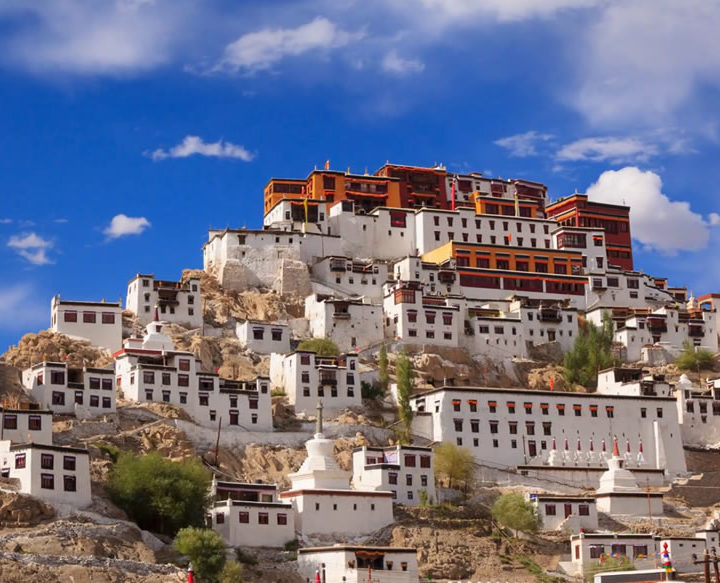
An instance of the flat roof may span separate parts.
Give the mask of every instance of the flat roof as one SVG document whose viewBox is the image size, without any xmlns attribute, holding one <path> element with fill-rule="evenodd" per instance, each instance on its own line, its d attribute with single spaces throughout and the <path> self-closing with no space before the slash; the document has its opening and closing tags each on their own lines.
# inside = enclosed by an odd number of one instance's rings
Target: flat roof
<svg viewBox="0 0 720 583">
<path fill-rule="evenodd" d="M 676 402 L 676 398 L 662 397 L 647 397 L 627 395 L 612 395 L 597 393 L 563 392 L 553 391 L 538 391 L 529 389 L 492 387 L 452 386 L 443 386 L 422 392 L 412 396 L 411 399 L 416 399 L 439 392 L 448 391 L 491 393 L 519 394 L 528 397 L 534 395 L 549 397 L 561 397 L 567 399 L 577 398 L 602 400 L 615 399 L 651 399 L 655 402 L 659 401 Z"/>
<path fill-rule="evenodd" d="M 306 554 L 322 552 L 341 551 L 346 551 L 355 552 L 359 551 L 378 552 L 416 553 L 418 549 L 407 547 L 372 546 L 360 545 L 337 544 L 332 546 L 312 547 L 307 547 L 298 549 L 299 554 Z"/>
</svg>

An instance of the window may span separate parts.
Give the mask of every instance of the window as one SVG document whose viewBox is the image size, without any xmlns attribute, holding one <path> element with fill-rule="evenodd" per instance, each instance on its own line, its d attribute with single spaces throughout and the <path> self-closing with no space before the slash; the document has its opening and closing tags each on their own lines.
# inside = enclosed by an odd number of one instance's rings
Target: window
<svg viewBox="0 0 720 583">
<path fill-rule="evenodd" d="M 258 515 L 258 524 L 263 525 L 268 525 L 269 523 L 269 514 L 266 512 L 259 512 Z"/>
<path fill-rule="evenodd" d="M 582 516 L 589 516 L 590 512 L 589 511 L 589 505 L 587 504 L 580 504 L 578 508 L 579 515 Z"/>
<path fill-rule="evenodd" d="M 102 324 L 114 324 L 115 322 L 115 314 L 110 312 L 103 312 L 102 315 Z"/>
<path fill-rule="evenodd" d="M 28 430 L 42 430 L 42 417 L 39 415 L 29 415 L 28 420 Z"/>
<path fill-rule="evenodd" d="M 178 374 L 178 386 L 187 387 L 189 386 L 189 375 L 185 374 Z"/>
<path fill-rule="evenodd" d="M 412 486 L 413 482 L 413 478 L 412 474 L 408 474 L 410 473 L 406 474 L 406 485 L 408 486 Z"/>
<path fill-rule="evenodd" d="M 497 402 L 495 401 L 489 401 L 488 404 L 489 412 L 491 413 L 495 413 L 496 411 L 497 406 Z"/>
<path fill-rule="evenodd" d="M 548 436 L 552 435 L 552 423 L 550 422 L 544 422 L 542 423 L 543 429 L 543 435 Z"/>
<path fill-rule="evenodd" d="M 169 373 L 162 373 L 162 375 L 161 379 L 162 385 L 166 385 L 166 386 L 171 384 L 171 374 Z"/>
<path fill-rule="evenodd" d="M 62 371 L 51 371 L 50 380 L 51 384 L 61 385 L 65 385 L 65 373 Z"/>
<path fill-rule="evenodd" d="M 454 428 L 456 432 L 461 432 L 463 429 L 463 420 L 458 418 L 456 418 L 452 421 L 454 421 Z"/>
<path fill-rule="evenodd" d="M 657 416 L 658 418 L 662 418 L 663 416 L 663 409 L 661 408 L 657 408 Z"/>
<path fill-rule="evenodd" d="M 469 400 L 468 403 L 470 412 L 477 412 L 477 401 L 473 400 Z"/>
<path fill-rule="evenodd" d="M 518 423 L 515 421 L 511 421 L 509 422 L 508 423 L 509 429 L 509 433 L 512 434 L 517 434 L 517 429 Z"/>
<path fill-rule="evenodd" d="M 145 398 L 148 402 L 153 400 L 153 391 L 151 390 L 145 390 Z M 96 407 L 98 402 L 96 396 L 95 405 Z M 91 406 L 93 402 L 92 397 L 91 396 Z"/>
<path fill-rule="evenodd" d="M 589 408 L 591 416 L 592 417 L 597 417 L 598 415 L 598 406 L 596 405 L 590 405 Z"/>
<path fill-rule="evenodd" d="M 257 410 L 258 408 L 258 398 L 254 397 L 249 397 L 248 401 L 248 405 L 249 409 L 253 409 Z"/>
<path fill-rule="evenodd" d="M 604 545 L 600 544 L 594 544 L 590 546 L 590 559 L 601 559 L 604 554 Z M 580 549 L 579 545 L 575 548 Z"/>
<path fill-rule="evenodd" d="M 190 369 L 190 360 L 188 359 L 179 359 L 178 364 L 178 369 L 181 371 L 189 371 Z"/>
<path fill-rule="evenodd" d="M 416 467 L 416 456 L 413 454 L 404 454 L 404 465 L 407 467 Z"/>
<path fill-rule="evenodd" d="M 279 513 L 277 516 L 277 524 L 280 525 L 287 525 L 287 514 L 283 513 Z"/>
<path fill-rule="evenodd" d="M 264 336 L 264 329 L 260 327 L 257 327 L 253 328 L 253 339 L 258 340 L 263 340 Z"/>
<path fill-rule="evenodd" d="M 55 391 L 52 393 L 51 400 L 52 404 L 55 405 L 61 406 L 65 405 L 65 392 Z"/>
<path fill-rule="evenodd" d="M 54 475 L 52 474 L 43 473 L 41 476 L 41 488 L 46 489 L 54 489 Z"/>
<path fill-rule="evenodd" d="M 388 480 L 390 485 L 397 485 L 398 479 L 397 481 L 398 476 L 397 473 L 392 472 L 388 474 Z"/>
<path fill-rule="evenodd" d="M 527 435 L 534 435 L 535 433 L 535 426 L 534 422 L 530 421 L 529 421 L 527 422 L 526 423 L 526 431 Z"/>
<path fill-rule="evenodd" d="M 249 512 L 244 511 L 240 511 L 239 514 L 239 523 L 246 524 L 250 523 L 249 522 Z"/>
<path fill-rule="evenodd" d="M 96 313 L 94 312 L 83 312 L 83 323 L 96 323 Z"/>
<path fill-rule="evenodd" d="M 608 418 L 613 418 L 614 416 L 614 406 L 606 406 L 606 413 Z"/>
<path fill-rule="evenodd" d="M 17 414 L 3 414 L 3 429 L 17 429 Z"/>
<path fill-rule="evenodd" d="M 545 515 L 548 516 L 555 516 L 556 514 L 556 505 L 554 504 L 545 504 Z"/>
<path fill-rule="evenodd" d="M 64 314 L 64 322 L 70 322 L 72 323 L 77 322 L 77 312 L 75 311 L 65 311 Z"/>
<path fill-rule="evenodd" d="M 225 518 L 224 514 L 219 513 L 217 514 L 216 515 L 216 524 L 224 524 L 225 520 Z"/>
<path fill-rule="evenodd" d="M 492 434 L 497 434 L 498 432 L 498 425 L 499 425 L 498 421 L 492 420 L 490 422 L 489 420 L 490 432 Z"/>
<path fill-rule="evenodd" d="M 113 386 L 113 379 L 111 378 L 103 378 L 101 382 L 102 390 L 112 390 Z"/>
<path fill-rule="evenodd" d="M 15 469 L 22 469 L 26 467 L 26 455 L 27 454 L 24 453 L 20 454 L 16 454 L 15 457 Z"/>
<path fill-rule="evenodd" d="M 76 460 L 75 456 L 64 456 L 63 459 L 63 469 L 67 471 L 75 471 L 76 469 Z"/>
<path fill-rule="evenodd" d="M 461 400 L 453 400 L 452 403 L 453 407 L 453 411 L 459 412 L 461 409 Z"/>
<path fill-rule="evenodd" d="M 63 485 L 64 491 L 69 492 L 75 492 L 77 489 L 77 481 L 75 476 L 63 475 Z"/>
<path fill-rule="evenodd" d="M 575 416 L 582 416 L 582 405 L 578 404 L 574 404 L 573 407 L 573 409 Z"/>
<path fill-rule="evenodd" d="M 180 404 L 187 404 L 187 393 L 185 392 L 181 392 L 179 395 Z"/>
<path fill-rule="evenodd" d="M 431 466 L 431 457 L 426 455 L 421 455 L 420 458 L 420 467 L 423 468 L 430 468 Z"/>
<path fill-rule="evenodd" d="M 645 408 L 641 408 L 640 410 L 641 418 L 646 418 L 647 416 L 647 409 Z M 690 403 L 687 404 L 690 405 Z"/>
<path fill-rule="evenodd" d="M 154 384 L 155 380 L 155 376 L 153 371 L 143 371 L 143 382 L 146 384 Z"/>
<path fill-rule="evenodd" d="M 424 474 L 420 476 L 421 484 L 422 487 L 427 487 L 428 485 L 428 476 L 425 474 Z"/>
<path fill-rule="evenodd" d="M 302 372 L 301 375 L 301 382 L 304 383 L 309 383 L 310 381 L 310 377 L 309 372 Z"/>
</svg>

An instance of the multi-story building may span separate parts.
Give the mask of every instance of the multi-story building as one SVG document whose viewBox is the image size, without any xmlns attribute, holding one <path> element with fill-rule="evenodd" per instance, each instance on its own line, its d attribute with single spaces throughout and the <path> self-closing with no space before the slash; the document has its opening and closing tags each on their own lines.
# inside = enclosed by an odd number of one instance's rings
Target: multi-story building
<svg viewBox="0 0 720 583">
<path fill-rule="evenodd" d="M 413 423 L 414 434 L 436 441 L 448 441 L 470 448 L 478 463 L 500 468 L 547 464 L 549 453 L 556 443 L 576 442 L 587 452 L 599 449 L 602 442 L 611 443 L 616 436 L 633 452 L 643 451 L 644 467 L 664 470 L 667 478 L 687 473 L 675 398 L 663 397 L 570 393 L 477 387 L 442 387 L 412 396 L 411 405 L 416 414 Z M 583 466 L 590 464 L 582 451 L 582 455 L 568 457 L 564 464 Z"/>
<path fill-rule="evenodd" d="M 288 325 L 283 323 L 252 320 L 245 320 L 236 324 L 236 335 L 240 343 L 243 348 L 259 354 L 269 354 L 274 352 L 281 353 L 286 353 L 290 352 L 290 329 Z"/>
<path fill-rule="evenodd" d="M 205 372 L 200 369 L 199 362 L 191 352 L 176 351 L 170 338 L 164 334 L 162 322 L 156 320 L 147 325 L 144 339 L 132 338 L 125 341 L 124 348 L 115 354 L 115 366 L 117 387 L 124 397 L 139 402 L 164 402 L 183 408 L 198 424 L 208 427 L 217 427 L 220 422 L 224 428 L 235 427 L 250 431 L 272 431 L 271 401 L 269 388 L 270 379 L 259 377 L 253 381 L 239 381 L 220 378 L 217 373 Z"/>
<path fill-rule="evenodd" d="M 201 297 L 200 279 L 192 278 L 185 281 L 156 280 L 153 274 L 137 274 L 128 284 L 126 303 L 126 307 L 135 314 L 140 324 L 146 325 L 153 320 L 153 310 L 156 305 L 159 309 L 160 315 L 163 321 L 177 324 L 190 328 L 198 328 L 202 326 L 203 319 Z"/>
<path fill-rule="evenodd" d="M 79 508 L 87 506 L 91 503 L 91 491 L 89 457 L 88 451 L 84 449 L 40 443 L 15 443 L 7 439 L 0 442 L 0 475 L 5 478 L 17 479 L 19 483 L 18 491 L 41 499 L 54 504 L 65 504 Z"/>
<path fill-rule="evenodd" d="M 349 351 L 367 347 L 382 341 L 384 337 L 383 318 L 383 309 L 380 303 L 371 303 L 368 298 L 346 299 L 336 299 L 318 294 L 314 294 L 307 297 L 305 301 L 305 317 L 308 322 L 311 337 L 332 339 L 341 351 Z"/>
<path fill-rule="evenodd" d="M 426 504 L 438 503 L 434 477 L 433 453 L 431 448 L 401 445 L 389 447 L 376 447 L 364 446 L 353 451 L 353 467 L 352 486 L 359 490 L 379 490 L 392 492 L 394 502 L 409 506 L 419 505 L 425 500 Z"/>
<path fill-rule="evenodd" d="M 229 482 L 216 480 L 213 476 L 212 490 L 211 494 L 214 501 L 207 518 L 213 528 L 230 547 L 282 547 L 286 543 L 295 539 L 295 525 L 293 508 L 291 504 L 278 501 L 278 490 L 275 484 Z"/>
<path fill-rule="evenodd" d="M 106 369 L 85 367 L 81 368 L 70 368 L 66 363 L 42 361 L 23 371 L 22 376 L 24 388 L 43 408 L 50 409 L 57 414 L 74 414 L 80 416 L 90 416 L 114 413 L 116 409 L 115 394 L 115 373 L 113 369 Z"/>
<path fill-rule="evenodd" d="M 357 354 L 344 354 L 334 357 L 316 355 L 314 351 L 299 350 L 287 355 L 271 354 L 270 371 L 272 386 L 284 391 L 297 414 L 309 415 L 315 411 L 318 401 L 322 402 L 325 410 L 331 414 L 337 414 L 344 409 L 361 405 L 361 395 Z"/>
<path fill-rule="evenodd" d="M 382 287 L 388 278 L 388 265 L 384 262 L 369 262 L 359 261 L 346 257 L 337 257 L 329 256 L 318 261 L 310 267 L 312 281 L 328 288 L 336 295 L 343 297 L 352 297 L 363 296 L 375 302 L 380 302 L 382 295 Z"/>
<path fill-rule="evenodd" d="M 577 193 L 558 200 L 546 207 L 547 216 L 554 219 L 563 226 L 601 228 L 605 231 L 608 264 L 617 266 L 625 270 L 633 270 L 632 241 L 630 227 L 630 207 L 599 202 L 588 200 L 587 195 Z"/>
<path fill-rule="evenodd" d="M 28 404 L 23 408 L 14 409 L 0 406 L 0 441 L 9 440 L 15 443 L 23 443 L 27 441 L 40 444 L 52 444 L 52 412 L 48 410 L 41 410 L 37 404 Z"/>
<path fill-rule="evenodd" d="M 463 301 L 438 294 L 428 295 L 423 294 L 422 284 L 411 281 L 409 282 L 400 282 L 387 286 L 384 302 L 385 326 L 385 336 L 412 344 L 429 344 L 454 347 L 459 346 L 463 329 L 463 319 L 460 307 Z"/>
<path fill-rule="evenodd" d="M 113 352 L 121 348 L 122 340 L 122 302 L 98 302 L 62 300 L 59 295 L 53 297 L 51 304 L 51 327 L 53 331 L 64 334 L 70 337 L 89 341 L 93 345 L 109 350 Z"/>
</svg>

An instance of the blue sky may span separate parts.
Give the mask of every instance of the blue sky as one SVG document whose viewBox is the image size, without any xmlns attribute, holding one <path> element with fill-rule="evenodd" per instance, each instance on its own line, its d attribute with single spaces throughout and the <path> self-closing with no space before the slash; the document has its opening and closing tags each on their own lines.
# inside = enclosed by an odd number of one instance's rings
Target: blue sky
<svg viewBox="0 0 720 583">
<path fill-rule="evenodd" d="M 201 267 L 201 248 L 209 227 L 257 227 L 261 224 L 262 188 L 270 176 L 303 176 L 329 158 L 333 168 L 373 171 L 387 160 L 427 166 L 440 161 L 453 171 L 479 171 L 496 176 L 526 178 L 546 183 L 553 199 L 579 189 L 595 199 L 630 203 L 637 267 L 700 293 L 720 290 L 719 230 L 720 136 L 720 1 L 708 0 L 304 0 L 251 3 L 204 0 L 50 0 L 34 3 L 6 0 L 0 4 L 0 253 L 0 351 L 26 333 L 49 326 L 49 301 L 56 292 L 69 299 L 124 299 L 127 281 L 139 271 L 175 280 L 183 268 Z"/>
</svg>

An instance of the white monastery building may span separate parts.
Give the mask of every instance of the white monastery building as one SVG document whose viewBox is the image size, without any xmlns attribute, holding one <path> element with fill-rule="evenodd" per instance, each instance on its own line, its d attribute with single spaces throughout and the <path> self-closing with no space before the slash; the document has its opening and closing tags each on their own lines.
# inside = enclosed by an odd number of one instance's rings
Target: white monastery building
<svg viewBox="0 0 720 583">
<path fill-rule="evenodd" d="M 292 504 L 278 501 L 277 485 L 272 484 L 219 481 L 213 477 L 212 494 L 215 501 L 210 511 L 211 526 L 230 547 L 282 547 L 286 543 L 295 539 L 295 519 Z"/>
<path fill-rule="evenodd" d="M 431 448 L 401 445 L 389 447 L 376 447 L 364 446 L 353 451 L 353 469 L 352 484 L 354 488 L 361 490 L 376 490 L 392 492 L 394 502 L 409 506 L 419 505 L 425 495 L 427 504 L 432 504 L 437 502 L 434 474 L 433 453 Z"/>
<path fill-rule="evenodd" d="M 236 323 L 236 335 L 240 343 L 243 348 L 259 354 L 284 353 L 289 353 L 291 350 L 290 337 L 290 329 L 288 325 L 280 323 L 249 320 Z"/>
<path fill-rule="evenodd" d="M 51 301 L 51 327 L 53 331 L 64 334 L 70 337 L 88 341 L 95 346 L 114 352 L 121 348 L 122 340 L 122 302 L 98 302 L 62 300 L 58 294 Z"/>
<path fill-rule="evenodd" d="M 25 389 L 43 408 L 49 409 L 58 414 L 74 414 L 80 417 L 95 416 L 116 412 L 115 375 L 114 370 L 88 367 L 74 368 L 68 367 L 67 363 L 42 361 L 23 371 L 22 378 Z"/>
<path fill-rule="evenodd" d="M 191 278 L 186 281 L 178 281 L 156 280 L 153 274 L 138 274 L 128 283 L 126 303 L 127 309 L 133 312 L 141 324 L 145 325 L 153 320 L 154 306 L 158 307 L 162 321 L 178 324 L 190 328 L 201 328 L 203 321 L 200 280 L 196 278 Z"/>
<path fill-rule="evenodd" d="M 298 573 L 308 581 L 316 581 L 319 576 L 319 581 L 354 583 L 364 583 L 369 580 L 375 583 L 418 583 L 417 549 L 407 548 L 362 546 L 358 545 L 337 544 L 329 547 L 307 547 L 298 549 Z"/>
<path fill-rule="evenodd" d="M 222 427 L 242 429 L 249 431 L 272 431 L 271 397 L 269 388 L 270 380 L 259 377 L 253 381 L 239 381 L 220 378 L 217 373 L 200 371 L 200 363 L 191 352 L 176 351 L 173 342 L 164 332 L 164 323 L 156 320 L 147 325 L 145 337 L 127 339 L 122 350 L 115 354 L 115 366 L 117 387 L 125 397 L 138 402 L 164 402 L 183 408 L 199 425 L 216 428 L 222 419 Z"/>
<path fill-rule="evenodd" d="M 330 297 L 314 294 L 307 297 L 305 301 L 305 317 L 308 321 L 310 334 L 313 338 L 327 338 L 332 340 L 341 351 L 350 351 L 382 342 L 384 336 L 383 319 L 383 309 L 381 303 L 370 303 L 369 298 L 345 299 L 334 299 Z"/>
<path fill-rule="evenodd" d="M 89 459 L 88 451 L 84 449 L 37 443 L 13 443 L 7 439 L 0 442 L 0 475 L 4 478 L 16 479 L 19 483 L 18 491 L 36 497 L 53 504 L 65 504 L 80 508 L 87 506 L 91 503 L 91 493 Z"/>
<path fill-rule="evenodd" d="M 23 443 L 28 441 L 39 444 L 52 444 L 52 411 L 39 409 L 37 405 L 28 405 L 27 408 L 16 409 L 0 407 L 0 441 L 9 440 L 14 443 Z"/>
<path fill-rule="evenodd" d="M 343 354 L 335 357 L 321 356 L 312 351 L 302 351 L 298 350 L 288 355 L 271 354 L 270 371 L 272 386 L 285 391 L 290 404 L 294 406 L 297 414 L 309 415 L 314 412 L 318 401 L 322 401 L 324 409 L 332 415 L 336 414 L 347 408 L 361 406 L 361 395 L 357 354 Z"/>
<path fill-rule="evenodd" d="M 539 493 L 532 493 L 529 501 L 534 505 L 542 530 L 567 530 L 571 532 L 579 532 L 583 530 L 596 530 L 598 526 L 598 520 L 597 507 L 595 498 L 583 496 L 575 496 Z"/>
</svg>

